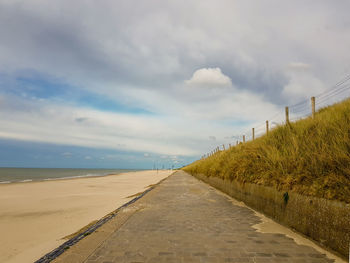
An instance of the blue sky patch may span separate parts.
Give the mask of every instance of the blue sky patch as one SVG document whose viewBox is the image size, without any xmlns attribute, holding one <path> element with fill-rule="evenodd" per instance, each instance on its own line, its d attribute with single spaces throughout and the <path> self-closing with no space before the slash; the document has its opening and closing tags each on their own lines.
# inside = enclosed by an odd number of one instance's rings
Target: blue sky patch
<svg viewBox="0 0 350 263">
<path fill-rule="evenodd" d="M 0 73 L 0 91 L 9 94 L 21 97 L 25 97 L 27 99 L 45 99 L 57 101 L 64 101 L 65 104 L 70 103 L 79 106 L 86 107 L 106 111 L 136 114 L 150 114 L 154 115 L 154 113 L 144 109 L 121 103 L 115 100 L 109 99 L 108 97 L 79 88 L 65 83 L 61 80 L 47 76 L 34 72 L 24 72 L 20 76 L 14 77 Z"/>
</svg>

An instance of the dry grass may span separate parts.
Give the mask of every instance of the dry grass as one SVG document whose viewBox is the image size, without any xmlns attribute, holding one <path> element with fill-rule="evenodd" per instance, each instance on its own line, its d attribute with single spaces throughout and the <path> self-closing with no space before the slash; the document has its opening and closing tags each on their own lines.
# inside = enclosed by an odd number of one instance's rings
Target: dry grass
<svg viewBox="0 0 350 263">
<path fill-rule="evenodd" d="M 218 153 L 208 158 L 195 162 L 182 169 L 188 172 L 237 180 L 241 182 L 247 182 L 275 187 L 279 190 L 295 191 L 301 194 L 342 201 L 350 203 L 350 100 L 320 110 L 316 115 L 315 119 L 310 118 L 276 128 L 267 135 L 255 140 Z"/>
</svg>

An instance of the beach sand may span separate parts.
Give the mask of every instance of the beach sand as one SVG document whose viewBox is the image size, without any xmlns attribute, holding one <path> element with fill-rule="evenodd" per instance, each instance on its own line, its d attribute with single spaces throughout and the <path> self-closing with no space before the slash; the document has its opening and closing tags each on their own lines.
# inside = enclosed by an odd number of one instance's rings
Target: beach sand
<svg viewBox="0 0 350 263">
<path fill-rule="evenodd" d="M 156 183 L 170 175 L 173 171 L 140 171 L 102 177 L 73 179 L 39 182 L 0 185 L 0 262 L 33 262 L 66 241 L 65 237 L 79 230 L 88 224 L 105 216 L 133 198 L 128 196 L 145 191 L 149 185 Z"/>
</svg>

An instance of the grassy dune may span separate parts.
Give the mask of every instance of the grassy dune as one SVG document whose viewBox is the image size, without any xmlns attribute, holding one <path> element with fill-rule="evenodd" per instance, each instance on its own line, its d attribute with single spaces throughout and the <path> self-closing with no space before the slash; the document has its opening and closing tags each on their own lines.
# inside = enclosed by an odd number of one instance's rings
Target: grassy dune
<svg viewBox="0 0 350 263">
<path fill-rule="evenodd" d="M 304 195 L 320 197 L 350 203 L 350 99 L 341 103 L 322 109 L 317 113 L 315 119 L 310 118 L 276 128 L 270 132 L 268 136 L 264 136 L 252 141 L 221 151 L 210 157 L 193 163 L 182 169 L 192 174 L 199 173 L 208 176 L 227 178 L 241 182 L 246 182 L 275 187 L 279 190 L 294 191 Z"/>
</svg>

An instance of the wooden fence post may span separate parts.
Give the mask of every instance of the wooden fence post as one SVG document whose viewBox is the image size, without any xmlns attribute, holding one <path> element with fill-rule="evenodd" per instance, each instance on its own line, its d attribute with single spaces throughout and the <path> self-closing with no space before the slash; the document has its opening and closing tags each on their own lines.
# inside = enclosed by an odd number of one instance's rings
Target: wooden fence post
<svg viewBox="0 0 350 263">
<path fill-rule="evenodd" d="M 266 120 L 266 135 L 268 135 L 269 131 L 269 122 L 270 121 Z"/>
<path fill-rule="evenodd" d="M 289 106 L 285 107 L 285 112 L 286 120 L 286 124 L 289 124 L 289 107 L 287 107 Z"/>
<path fill-rule="evenodd" d="M 312 117 L 314 120 L 315 116 L 315 97 L 311 97 L 312 111 Z"/>
<path fill-rule="evenodd" d="M 238 144 L 238 139 L 236 142 L 236 147 Z"/>
<path fill-rule="evenodd" d="M 255 140 L 255 128 L 252 128 L 252 140 Z"/>
<path fill-rule="evenodd" d="M 222 147 L 223 145 L 223 149 L 225 152 L 225 145 L 223 143 Z"/>
<path fill-rule="evenodd" d="M 245 135 L 243 135 L 243 143 L 245 143 Z"/>
</svg>

